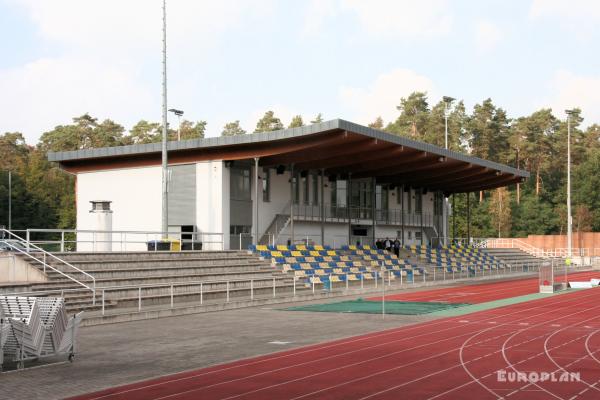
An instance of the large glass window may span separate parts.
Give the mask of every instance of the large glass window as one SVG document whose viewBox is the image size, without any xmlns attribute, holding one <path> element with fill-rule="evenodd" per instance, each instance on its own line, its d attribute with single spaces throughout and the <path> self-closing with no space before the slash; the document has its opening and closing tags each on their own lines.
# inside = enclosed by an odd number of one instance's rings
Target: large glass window
<svg viewBox="0 0 600 400">
<path fill-rule="evenodd" d="M 262 184 L 263 202 L 269 202 L 270 200 L 270 188 L 271 184 L 270 179 L 270 171 L 268 168 L 264 168 L 266 169 L 263 169 L 262 180 Z"/>
<path fill-rule="evenodd" d="M 230 187 L 231 191 L 230 195 L 232 199 L 237 200 L 251 200 L 250 179 L 250 169 L 238 169 L 232 168 L 230 172 Z"/>
<path fill-rule="evenodd" d="M 310 175 L 305 175 L 307 176 L 301 177 L 301 178 L 303 194 L 303 203 L 305 204 L 309 204 L 309 198 L 310 200 L 309 193 L 309 179 Z"/>
<path fill-rule="evenodd" d="M 415 190 L 415 213 L 417 214 L 421 214 L 422 212 L 422 192 L 420 189 L 416 189 L 418 190 Z"/>
<path fill-rule="evenodd" d="M 314 174 L 312 179 L 313 183 L 313 205 L 318 205 L 319 203 L 319 176 L 316 174 Z"/>
<path fill-rule="evenodd" d="M 300 193 L 299 195 L 300 190 L 299 189 L 299 183 L 298 185 L 299 179 L 299 174 L 295 174 L 292 178 L 292 182 L 293 188 L 292 190 L 294 194 L 294 198 L 293 201 L 296 205 L 297 204 L 299 203 Z"/>
</svg>

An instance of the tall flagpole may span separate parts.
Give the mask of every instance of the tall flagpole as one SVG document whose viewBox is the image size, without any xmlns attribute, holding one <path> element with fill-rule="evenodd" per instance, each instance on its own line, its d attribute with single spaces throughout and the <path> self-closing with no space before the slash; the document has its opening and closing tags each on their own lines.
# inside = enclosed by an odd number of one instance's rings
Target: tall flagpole
<svg viewBox="0 0 600 400">
<path fill-rule="evenodd" d="M 162 224 L 161 229 L 163 237 L 167 236 L 166 232 L 168 231 L 168 170 L 167 137 L 168 133 L 167 126 L 167 73 L 166 69 L 167 65 L 166 60 L 166 0 L 163 0 L 163 13 L 162 66 L 162 132 Z"/>
</svg>

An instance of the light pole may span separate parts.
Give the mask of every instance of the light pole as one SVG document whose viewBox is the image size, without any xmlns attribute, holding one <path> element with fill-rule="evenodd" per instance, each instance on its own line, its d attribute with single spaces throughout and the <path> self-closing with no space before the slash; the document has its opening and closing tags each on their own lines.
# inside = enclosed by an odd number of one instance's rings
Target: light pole
<svg viewBox="0 0 600 400">
<path fill-rule="evenodd" d="M 8 172 L 8 231 L 12 230 L 12 172 L 10 169 Z"/>
<path fill-rule="evenodd" d="M 178 118 L 178 125 L 177 140 L 180 141 L 181 139 L 181 116 L 185 113 L 183 112 L 185 111 L 172 108 L 167 111 L 174 113 Z"/>
<path fill-rule="evenodd" d="M 571 161 L 570 144 L 571 140 L 570 138 L 571 134 L 570 129 L 571 117 L 575 114 L 575 110 L 571 109 L 565 111 L 567 115 L 567 258 L 570 260 L 572 256 L 572 223 L 571 200 Z"/>
<path fill-rule="evenodd" d="M 455 99 L 451 97 L 447 96 L 443 96 L 443 100 L 445 104 L 444 117 L 445 115 L 445 149 L 448 149 L 448 120 L 449 112 L 451 104 Z"/>
<path fill-rule="evenodd" d="M 162 220 L 161 229 L 163 238 L 167 238 L 168 224 L 168 165 L 167 142 L 167 76 L 166 37 L 166 0 L 163 0 L 163 17 L 162 60 L 162 125 L 163 125 L 162 140 Z"/>
</svg>

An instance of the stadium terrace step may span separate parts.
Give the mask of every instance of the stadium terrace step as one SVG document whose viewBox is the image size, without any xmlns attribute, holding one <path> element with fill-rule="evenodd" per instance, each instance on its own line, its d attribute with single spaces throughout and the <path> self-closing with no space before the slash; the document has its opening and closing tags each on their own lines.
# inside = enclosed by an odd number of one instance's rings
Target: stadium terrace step
<svg viewBox="0 0 600 400">
<path fill-rule="evenodd" d="M 535 257 L 528 253 L 520 249 L 512 248 L 486 248 L 481 250 L 488 254 L 493 256 L 501 260 L 505 263 L 510 264 L 514 266 L 520 266 L 522 265 L 541 262 L 543 259 Z"/>
<path fill-rule="evenodd" d="M 272 292 L 274 283 L 277 292 L 290 293 L 294 290 L 293 278 L 284 274 L 272 265 L 271 261 L 245 251 L 205 251 L 187 252 L 121 252 L 99 253 L 55 253 L 59 258 L 92 275 L 96 283 L 96 301 L 94 305 L 92 292 L 50 268 L 45 271 L 48 281 L 23 285 L 5 285 L 0 288 L 0 293 L 27 292 L 39 293 L 41 297 L 63 295 L 68 312 L 87 311 L 100 311 L 102 307 L 102 293 L 104 288 L 104 309 L 113 311 L 138 305 L 140 293 L 144 304 L 161 304 L 170 303 L 172 295 L 174 302 L 193 302 L 197 300 L 202 282 L 202 291 L 207 300 L 231 297 L 249 296 L 251 289 L 255 296 L 267 295 Z M 92 287 L 92 280 L 87 276 L 47 256 L 46 261 L 49 265 Z M 43 265 L 27 257 L 22 258 L 43 272 Z M 303 290 L 302 285 L 296 284 L 296 290 Z"/>
</svg>

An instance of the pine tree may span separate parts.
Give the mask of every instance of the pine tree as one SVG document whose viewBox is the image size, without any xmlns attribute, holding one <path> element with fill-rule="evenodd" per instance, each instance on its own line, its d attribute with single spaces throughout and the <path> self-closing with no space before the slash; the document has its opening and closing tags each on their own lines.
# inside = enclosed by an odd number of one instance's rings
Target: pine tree
<svg viewBox="0 0 600 400">
<path fill-rule="evenodd" d="M 241 128 L 239 120 L 237 120 L 226 124 L 225 125 L 222 132 L 221 131 L 221 136 L 234 136 L 246 134 L 246 131 Z"/>
<path fill-rule="evenodd" d="M 273 111 L 267 111 L 262 118 L 258 121 L 256 126 L 255 133 L 272 131 L 280 130 L 284 128 L 284 127 L 280 119 L 275 116 Z"/>
</svg>

